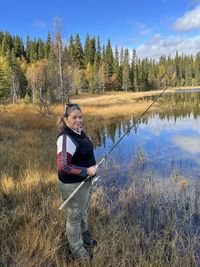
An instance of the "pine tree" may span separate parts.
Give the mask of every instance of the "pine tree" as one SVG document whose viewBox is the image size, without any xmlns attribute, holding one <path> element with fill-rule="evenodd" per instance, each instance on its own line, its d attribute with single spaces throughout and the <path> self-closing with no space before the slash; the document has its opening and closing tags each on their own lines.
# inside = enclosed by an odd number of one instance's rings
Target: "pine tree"
<svg viewBox="0 0 200 267">
<path fill-rule="evenodd" d="M 0 31 L 0 57 L 2 54 L 2 46 L 3 36 L 3 32 Z"/>
<path fill-rule="evenodd" d="M 3 36 L 4 38 L 4 34 L 1 30 L 0 33 L 0 47 L 2 46 Z"/>
<path fill-rule="evenodd" d="M 113 72 L 113 52 L 111 46 L 110 40 L 108 38 L 108 41 L 105 53 L 105 62 L 106 74 L 106 78 L 108 79 L 112 76 Z"/>
<path fill-rule="evenodd" d="M 88 33 L 87 34 L 84 48 L 85 62 L 85 68 L 89 62 L 90 64 L 90 37 Z"/>
<path fill-rule="evenodd" d="M 96 43 L 95 38 L 91 38 L 90 40 L 89 34 L 87 34 L 84 48 L 84 55 L 85 61 L 85 65 L 86 67 L 89 62 L 92 66 L 94 64 L 96 52 Z"/>
<path fill-rule="evenodd" d="M 157 89 L 156 76 L 157 76 L 156 69 L 157 69 L 156 66 L 155 59 L 151 59 L 150 61 L 150 65 L 148 78 L 149 88 L 154 89 L 154 90 Z"/>
<path fill-rule="evenodd" d="M 2 43 L 2 55 L 5 56 L 7 55 L 7 53 L 12 51 L 13 45 L 13 39 L 11 35 L 9 34 L 11 33 L 6 32 L 3 38 Z"/>
<path fill-rule="evenodd" d="M 4 69 L 5 59 L 5 58 L 0 57 L 0 100 L 4 100 L 9 98 L 10 94 L 10 84 L 7 76 L 6 75 L 6 70 Z"/>
<path fill-rule="evenodd" d="M 98 67 L 98 69 L 101 61 L 101 48 L 100 39 L 98 35 L 97 43 L 97 47 L 95 57 L 96 55 L 96 63 Z"/>
<path fill-rule="evenodd" d="M 118 77 L 119 75 L 119 57 L 117 45 L 115 49 L 115 54 L 113 62 L 113 73 L 115 73 Z"/>
<path fill-rule="evenodd" d="M 174 86 L 179 85 L 180 85 L 181 79 L 182 78 L 181 71 L 181 63 L 180 65 L 181 59 L 178 54 L 178 51 L 176 51 L 176 55 L 174 61 L 175 66 L 176 80 Z"/>
<path fill-rule="evenodd" d="M 119 60 L 119 56 L 118 49 L 116 46 L 115 50 L 115 54 L 113 62 L 113 81 L 115 81 L 115 85 L 114 86 L 116 90 L 119 90 L 121 86 L 120 81 L 120 73 Z"/>
<path fill-rule="evenodd" d="M 44 54 L 45 54 L 44 58 L 47 58 L 45 59 L 49 58 L 50 54 L 52 50 L 52 46 L 53 46 L 51 39 L 50 32 L 48 32 L 47 39 L 44 45 Z"/>
<path fill-rule="evenodd" d="M 95 38 L 92 38 L 90 41 L 90 59 L 89 57 L 91 65 L 95 64 L 94 63 L 96 52 L 96 42 Z"/>
<path fill-rule="evenodd" d="M 122 89 L 126 91 L 126 93 L 131 86 L 130 73 L 129 57 L 129 53 L 128 49 L 125 49 L 124 57 L 123 66 L 123 78 Z"/>
<path fill-rule="evenodd" d="M 27 82 L 24 74 L 20 66 L 19 61 L 15 56 L 14 50 L 13 48 L 12 52 L 7 54 L 7 59 L 9 64 L 10 70 L 10 74 L 11 94 L 13 103 L 17 102 L 18 100 L 19 99 L 24 97 L 26 93 Z"/>
<path fill-rule="evenodd" d="M 95 58 L 93 68 L 94 82 L 94 87 L 98 92 L 98 76 L 99 64 L 97 58 L 97 54 L 95 54 Z"/>
<path fill-rule="evenodd" d="M 30 61 L 31 63 L 38 60 L 38 48 L 36 39 L 34 37 L 34 40 L 30 42 Z"/>
<path fill-rule="evenodd" d="M 37 42 L 38 52 L 38 59 L 40 60 L 45 58 L 45 45 L 43 41 L 41 40 L 43 39 L 38 38 L 38 44 Z"/>
<path fill-rule="evenodd" d="M 123 48 L 121 48 L 120 53 L 120 64 L 122 67 L 124 60 L 124 52 Z"/>
<path fill-rule="evenodd" d="M 185 85 L 192 85 L 193 71 L 193 58 L 189 56 L 185 56 Z"/>
<path fill-rule="evenodd" d="M 99 90 L 100 92 L 99 79 L 99 75 L 98 75 L 101 62 L 101 52 L 100 39 L 98 36 L 97 45 L 96 52 L 95 54 L 93 67 L 94 77 L 94 86 L 98 92 Z"/>
<path fill-rule="evenodd" d="M 148 79 L 149 71 L 149 66 L 148 59 L 146 58 L 142 60 L 139 66 L 140 66 L 139 77 L 139 87 L 141 91 L 145 91 L 149 89 L 149 83 Z"/>
<path fill-rule="evenodd" d="M 22 58 L 20 57 L 24 56 L 25 52 L 24 54 L 24 47 L 22 39 L 18 36 L 16 36 L 15 38 L 14 36 L 13 43 L 13 49 L 15 57 L 17 57 Z"/>
<path fill-rule="evenodd" d="M 198 54 L 197 52 L 195 63 L 195 75 L 196 85 L 200 85 L 200 51 Z"/>
<path fill-rule="evenodd" d="M 102 50 L 102 54 L 101 63 L 104 63 L 105 65 L 106 59 L 106 54 L 105 47 L 103 44 Z"/>
<path fill-rule="evenodd" d="M 73 59 L 74 56 L 74 38 L 72 34 L 71 34 L 68 48 L 69 54 Z"/>
<path fill-rule="evenodd" d="M 72 62 L 74 59 L 74 52 L 75 48 L 73 35 L 71 35 L 70 38 L 70 40 L 68 48 L 68 52 Z"/>
<path fill-rule="evenodd" d="M 119 82 L 122 90 L 123 76 L 123 67 L 124 55 L 124 51 L 122 47 L 120 50 L 119 68 Z"/>
<path fill-rule="evenodd" d="M 82 45 L 80 39 L 79 34 L 76 34 L 75 40 L 74 51 L 74 57 L 73 59 L 75 63 L 78 67 L 79 68 L 83 68 L 84 66 L 84 55 Z"/>
<path fill-rule="evenodd" d="M 29 35 L 27 35 L 26 40 L 26 45 L 25 56 L 28 63 L 30 63 L 30 59 L 31 49 L 31 44 L 30 40 Z"/>
<path fill-rule="evenodd" d="M 135 66 L 135 70 L 134 81 L 134 89 L 136 92 L 139 91 L 139 68 L 138 59 L 137 62 Z"/>
</svg>

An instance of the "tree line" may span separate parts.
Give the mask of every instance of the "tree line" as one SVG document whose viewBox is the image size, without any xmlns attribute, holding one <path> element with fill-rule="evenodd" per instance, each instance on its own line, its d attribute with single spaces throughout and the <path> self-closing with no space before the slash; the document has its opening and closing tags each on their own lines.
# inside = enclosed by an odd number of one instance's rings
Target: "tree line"
<svg viewBox="0 0 200 267">
<path fill-rule="evenodd" d="M 139 59 L 134 48 L 132 51 L 122 48 L 119 51 L 118 47 L 113 48 L 109 39 L 106 45 L 101 45 L 100 37 L 90 37 L 88 33 L 82 46 L 79 34 L 71 35 L 68 44 L 64 43 L 59 31 L 53 39 L 49 32 L 45 41 L 40 38 L 31 39 L 27 36 L 25 45 L 19 35 L 13 36 L 8 32 L 0 32 L 0 100 L 9 100 L 14 103 L 23 98 L 34 103 L 43 101 L 54 102 L 63 102 L 67 101 L 70 93 L 78 94 L 83 92 L 98 93 L 102 93 L 108 91 L 145 91 L 165 88 L 169 83 L 172 86 L 193 86 L 200 85 L 200 52 L 195 55 L 184 55 L 177 52 L 174 58 L 169 55 L 163 55 L 157 60 L 150 58 Z"/>
</svg>

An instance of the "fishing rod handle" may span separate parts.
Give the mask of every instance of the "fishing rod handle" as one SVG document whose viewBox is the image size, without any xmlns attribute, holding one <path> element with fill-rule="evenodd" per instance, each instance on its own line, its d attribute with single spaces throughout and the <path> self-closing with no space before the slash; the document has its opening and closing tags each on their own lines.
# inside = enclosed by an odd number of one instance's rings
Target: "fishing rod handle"
<svg viewBox="0 0 200 267">
<path fill-rule="evenodd" d="M 86 181 L 91 180 L 92 180 L 92 177 L 88 176 L 85 180 L 80 183 L 78 187 L 77 185 L 77 187 L 72 193 L 62 204 L 58 209 L 61 210 L 65 207 L 68 203 L 80 189 Z M 97 167 L 105 161 L 106 156 L 104 157 L 103 157 L 97 165 Z M 95 183 L 97 179 L 93 182 Z M 99 181 L 99 176 L 97 176 L 98 178 Z"/>
</svg>

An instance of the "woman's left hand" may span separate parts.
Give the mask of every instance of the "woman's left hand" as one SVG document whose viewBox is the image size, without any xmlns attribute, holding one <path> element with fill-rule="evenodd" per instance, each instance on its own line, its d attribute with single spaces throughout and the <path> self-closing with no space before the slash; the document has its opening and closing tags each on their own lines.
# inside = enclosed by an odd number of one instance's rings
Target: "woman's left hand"
<svg viewBox="0 0 200 267">
<path fill-rule="evenodd" d="M 87 174 L 90 176 L 94 176 L 97 172 L 98 165 L 97 167 L 97 165 L 93 165 L 95 166 L 92 166 L 88 168 L 87 169 Z"/>
</svg>

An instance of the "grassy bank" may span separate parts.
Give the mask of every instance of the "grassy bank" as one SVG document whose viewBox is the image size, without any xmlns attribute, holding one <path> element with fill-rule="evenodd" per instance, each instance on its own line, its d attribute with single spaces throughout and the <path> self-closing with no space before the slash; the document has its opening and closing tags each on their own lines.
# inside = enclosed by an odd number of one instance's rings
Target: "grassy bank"
<svg viewBox="0 0 200 267">
<path fill-rule="evenodd" d="M 72 96 L 71 101 L 76 102 L 81 105 L 85 114 L 89 117 L 95 118 L 97 117 L 106 119 L 117 118 L 122 118 L 126 116 L 130 115 L 134 116 L 143 111 L 150 105 L 151 101 L 144 101 L 138 100 L 145 96 L 156 95 L 160 92 L 153 91 L 149 92 L 127 93 L 123 92 L 117 93 L 115 92 L 104 95 L 89 96 L 86 98 L 82 96 Z M 155 105 L 152 109 L 153 111 L 158 107 Z"/>
<path fill-rule="evenodd" d="M 65 212 L 57 210 L 62 201 L 56 190 L 57 175 L 56 170 L 56 154 L 55 137 L 57 132 L 56 123 L 58 117 L 63 111 L 63 106 L 56 106 L 51 118 L 47 120 L 30 105 L 21 104 L 17 106 L 0 106 L 1 125 L 0 134 L 0 204 L 1 208 L 0 241 L 0 266 L 41 267 L 52 267 L 79 266 L 77 262 L 67 261 L 69 253 L 68 246 L 65 236 Z M 175 176 L 168 180 L 161 182 L 155 182 L 152 176 L 148 174 L 144 177 L 134 177 L 134 168 L 130 171 L 131 184 L 128 190 L 124 188 L 116 189 L 114 185 L 110 188 L 99 186 L 93 194 L 89 214 L 89 219 L 93 235 L 98 241 L 98 245 L 94 252 L 94 260 L 90 266 L 196 266 L 199 262 L 199 239 L 198 226 L 200 221 L 198 209 L 200 202 L 200 192 L 198 183 L 192 183 Z M 95 133 L 93 129 L 97 130 L 105 124 L 112 124 L 113 120 L 131 115 L 137 116 L 151 103 L 138 101 L 141 93 L 115 94 L 104 96 L 95 96 L 86 98 L 80 97 L 72 99 L 82 106 L 85 117 L 85 128 L 94 137 Z M 109 171 L 105 165 L 105 180 L 110 176 Z M 116 167 L 120 177 L 120 166 Z M 89 266 L 86 262 L 82 266 Z M 156 105 L 153 109 L 159 109 Z"/>
</svg>

